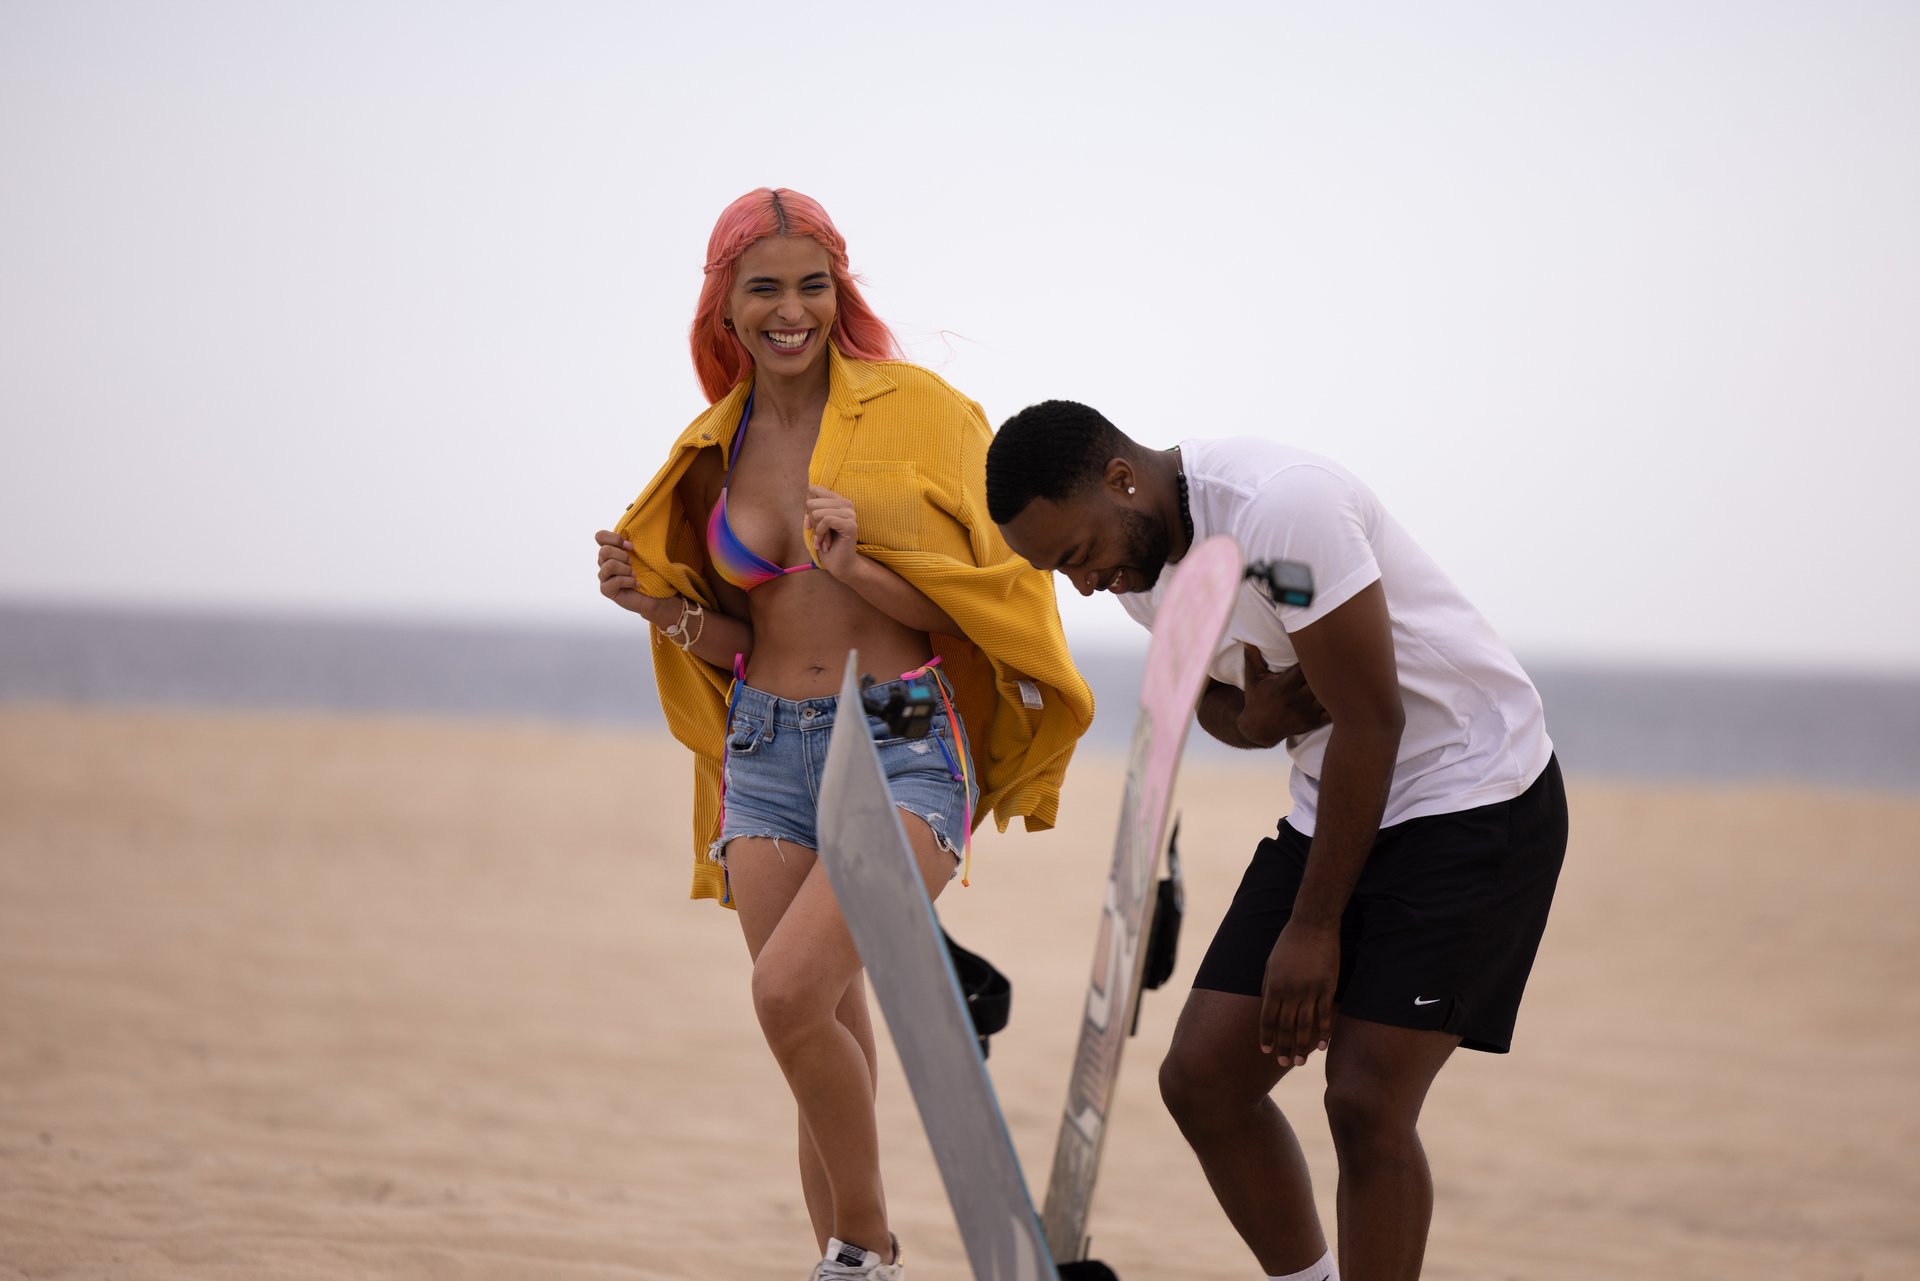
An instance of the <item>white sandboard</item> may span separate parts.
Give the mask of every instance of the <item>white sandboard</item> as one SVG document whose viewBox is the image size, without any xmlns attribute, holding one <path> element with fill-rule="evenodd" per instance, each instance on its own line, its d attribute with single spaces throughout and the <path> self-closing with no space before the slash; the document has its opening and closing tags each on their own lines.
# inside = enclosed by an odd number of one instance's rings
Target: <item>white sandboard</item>
<svg viewBox="0 0 1920 1281">
<path fill-rule="evenodd" d="M 821 858 L 882 1010 L 941 1174 L 975 1277 L 980 1281 L 1058 1281 L 945 944 L 884 778 L 859 689 L 856 654 L 850 653 L 821 784 L 817 825 Z"/>
<path fill-rule="evenodd" d="M 1155 890 L 1156 869 L 1165 838 L 1172 787 L 1189 726 L 1243 577 L 1242 556 L 1234 540 L 1222 534 L 1198 544 L 1166 572 L 1173 575 L 1158 609 L 1148 654 L 1088 994 L 1042 1219 L 1051 1257 L 1063 1264 L 1086 1257 L 1088 1220 L 1122 1048 L 1135 1021 Z"/>
</svg>

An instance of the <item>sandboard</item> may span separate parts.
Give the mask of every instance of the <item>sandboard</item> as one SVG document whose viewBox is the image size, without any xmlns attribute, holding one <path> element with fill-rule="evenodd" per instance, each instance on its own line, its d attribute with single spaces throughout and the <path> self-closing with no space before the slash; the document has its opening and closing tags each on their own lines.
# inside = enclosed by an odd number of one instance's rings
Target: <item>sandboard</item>
<svg viewBox="0 0 1920 1281">
<path fill-rule="evenodd" d="M 1234 540 L 1224 535 L 1202 541 L 1166 571 L 1173 576 L 1159 607 L 1148 653 L 1086 1003 L 1042 1219 L 1051 1257 L 1063 1264 L 1086 1257 L 1088 1220 L 1122 1048 L 1136 1020 L 1151 912 L 1156 898 L 1155 873 L 1164 840 L 1172 787 L 1189 726 L 1243 577 L 1242 556 Z"/>
<path fill-rule="evenodd" d="M 1049 1253 L 945 944 L 881 768 L 867 722 L 858 682 L 857 655 L 850 653 L 821 783 L 817 826 L 821 857 L 887 1023 L 946 1189 L 976 1281 L 1061 1281 Z"/>
</svg>

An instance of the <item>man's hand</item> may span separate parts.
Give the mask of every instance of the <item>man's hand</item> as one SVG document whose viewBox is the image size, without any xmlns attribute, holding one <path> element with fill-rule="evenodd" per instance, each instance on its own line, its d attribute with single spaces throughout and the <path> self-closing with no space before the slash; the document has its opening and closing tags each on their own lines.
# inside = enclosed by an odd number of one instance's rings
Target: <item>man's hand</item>
<svg viewBox="0 0 1920 1281">
<path fill-rule="evenodd" d="M 1326 1049 L 1330 1040 L 1334 1015 L 1334 997 L 1340 962 L 1339 925 L 1309 925 L 1295 919 L 1283 929 L 1269 957 L 1264 977 L 1259 1025 L 1261 1053 L 1276 1053 L 1281 1066 L 1302 1066 L 1312 1051 Z"/>
<path fill-rule="evenodd" d="M 1243 704 L 1236 724 L 1240 734 L 1257 747 L 1272 747 L 1285 739 L 1305 734 L 1330 723 L 1330 717 L 1315 697 L 1299 665 L 1276 672 L 1270 670 L 1260 650 L 1251 644 L 1243 646 L 1244 673 Z"/>
</svg>

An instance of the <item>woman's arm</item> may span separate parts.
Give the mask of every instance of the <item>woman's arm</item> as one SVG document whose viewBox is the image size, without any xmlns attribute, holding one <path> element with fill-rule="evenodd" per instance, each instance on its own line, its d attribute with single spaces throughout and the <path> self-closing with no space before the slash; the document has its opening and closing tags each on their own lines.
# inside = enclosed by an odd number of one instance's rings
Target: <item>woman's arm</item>
<svg viewBox="0 0 1920 1281">
<path fill-rule="evenodd" d="M 655 597 L 638 592 L 630 561 L 631 543 L 608 531 L 598 531 L 600 593 L 632 612 L 638 613 L 669 639 L 702 660 L 725 670 L 731 669 L 735 653 L 751 657 L 753 638 L 752 625 L 715 607 L 707 607 L 681 596 Z"/>
<path fill-rule="evenodd" d="M 857 521 L 852 501 L 824 486 L 810 485 L 804 526 L 812 533 L 817 564 L 893 620 L 918 631 L 964 635 L 956 622 L 924 593 L 889 568 L 859 554 L 857 547 Z"/>
<path fill-rule="evenodd" d="M 632 544 L 616 533 L 598 532 L 601 593 L 624 608 L 640 614 L 669 640 L 713 666 L 730 671 L 736 653 L 750 658 L 754 639 L 744 595 L 715 580 L 705 559 L 692 567 L 716 590 L 716 605 L 706 605 L 680 596 L 654 597 L 638 591 L 631 560 Z M 675 500 L 696 530 L 700 523 L 693 513 L 705 513 L 717 499 L 724 475 L 716 450 L 703 450 L 676 483 Z"/>
</svg>

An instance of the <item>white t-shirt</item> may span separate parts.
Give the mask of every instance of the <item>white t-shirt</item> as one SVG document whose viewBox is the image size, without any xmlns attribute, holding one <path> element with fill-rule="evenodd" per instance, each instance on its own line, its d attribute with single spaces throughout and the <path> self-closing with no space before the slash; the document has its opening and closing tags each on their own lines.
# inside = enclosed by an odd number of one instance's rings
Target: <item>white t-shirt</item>
<svg viewBox="0 0 1920 1281">
<path fill-rule="evenodd" d="M 1406 719 L 1381 826 L 1508 800 L 1522 794 L 1545 767 L 1552 752 L 1539 696 L 1514 657 L 1486 621 L 1361 481 L 1332 461 L 1290 446 L 1255 438 L 1182 441 L 1180 447 L 1196 541 L 1221 532 L 1234 536 L 1248 562 L 1280 558 L 1301 562 L 1311 568 L 1315 593 L 1308 607 L 1276 606 L 1244 582 L 1210 674 L 1222 683 L 1243 686 L 1243 644 L 1257 646 L 1275 671 L 1298 662 L 1288 632 L 1312 624 L 1377 580 L 1383 583 Z M 1286 742 L 1293 763 L 1291 827 L 1310 836 L 1314 829 L 1322 762 L 1331 726 Z M 1118 597 L 1130 615 L 1150 629 L 1160 597 L 1178 567 L 1171 564 L 1154 591 Z"/>
</svg>

